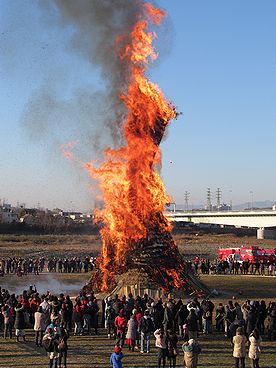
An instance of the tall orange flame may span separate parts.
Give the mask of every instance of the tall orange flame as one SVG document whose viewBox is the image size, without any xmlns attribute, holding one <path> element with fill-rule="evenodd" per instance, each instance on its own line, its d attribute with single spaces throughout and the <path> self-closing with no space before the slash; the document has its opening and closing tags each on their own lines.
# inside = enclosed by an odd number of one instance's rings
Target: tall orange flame
<svg viewBox="0 0 276 368">
<path fill-rule="evenodd" d="M 150 60 L 155 60 L 157 56 L 152 44 L 157 35 L 149 30 L 150 25 L 159 25 L 165 15 L 164 11 L 154 7 L 150 4 L 144 4 L 142 14 L 132 30 L 130 42 L 126 44 L 124 36 L 116 40 L 116 44 L 122 65 L 127 63 L 130 73 L 127 91 L 121 94 L 120 98 L 127 108 L 127 115 L 123 125 L 123 133 L 125 140 L 125 145 L 119 149 L 106 149 L 104 163 L 98 168 L 91 164 L 87 164 L 86 168 L 92 177 L 97 179 L 103 194 L 105 209 L 96 211 L 96 219 L 105 225 L 101 230 L 103 245 L 100 264 L 100 268 L 103 274 L 102 285 L 103 290 L 108 289 L 108 281 L 116 268 L 125 266 L 126 260 L 126 254 L 131 248 L 133 244 L 138 244 L 142 240 L 148 238 L 153 230 L 161 234 L 171 231 L 170 224 L 163 215 L 164 205 L 170 201 L 155 166 L 159 163 L 161 158 L 159 145 L 166 127 L 171 119 L 177 118 L 174 107 L 164 97 L 158 86 L 149 81 L 145 74 Z"/>
</svg>

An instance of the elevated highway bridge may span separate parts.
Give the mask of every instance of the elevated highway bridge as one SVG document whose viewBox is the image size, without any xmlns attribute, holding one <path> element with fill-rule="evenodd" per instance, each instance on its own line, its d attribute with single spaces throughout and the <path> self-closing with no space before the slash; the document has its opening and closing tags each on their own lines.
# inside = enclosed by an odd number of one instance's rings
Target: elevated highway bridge
<svg viewBox="0 0 276 368">
<path fill-rule="evenodd" d="M 233 226 L 239 228 L 244 227 L 257 229 L 257 237 L 260 239 L 276 239 L 276 211 L 270 210 L 255 210 L 233 211 L 220 211 L 216 212 L 200 211 L 180 211 L 166 211 L 165 214 L 168 219 L 173 222 L 178 222 L 194 224 L 203 224 L 227 226 Z"/>
</svg>

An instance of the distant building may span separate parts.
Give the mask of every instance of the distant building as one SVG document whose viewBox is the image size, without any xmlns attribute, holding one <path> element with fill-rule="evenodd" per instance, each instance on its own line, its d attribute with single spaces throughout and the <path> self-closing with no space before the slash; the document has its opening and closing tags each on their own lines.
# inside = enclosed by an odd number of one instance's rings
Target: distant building
<svg viewBox="0 0 276 368">
<path fill-rule="evenodd" d="M 18 215 L 16 213 L 9 211 L 1 211 L 0 214 L 0 223 L 9 224 L 10 224 L 18 222 Z"/>
</svg>

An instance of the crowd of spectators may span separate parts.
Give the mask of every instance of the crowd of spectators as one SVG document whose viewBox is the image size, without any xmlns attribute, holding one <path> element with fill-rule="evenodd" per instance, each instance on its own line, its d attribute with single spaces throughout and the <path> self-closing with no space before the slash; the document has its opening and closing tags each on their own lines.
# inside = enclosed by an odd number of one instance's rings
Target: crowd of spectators
<svg viewBox="0 0 276 368">
<path fill-rule="evenodd" d="M 253 354 L 253 347 L 261 343 L 261 335 L 271 340 L 276 340 L 276 302 L 266 304 L 264 300 L 249 300 L 239 303 L 235 299 L 216 305 L 209 298 L 199 301 L 196 297 L 184 303 L 181 299 L 153 300 L 146 294 L 134 298 L 131 293 L 127 296 L 120 297 L 116 295 L 107 297 L 99 304 L 94 293 L 88 294 L 81 292 L 74 300 L 68 295 L 60 294 L 56 296 L 49 293 L 41 294 L 32 285 L 28 290 L 24 290 L 21 295 L 10 294 L 8 290 L 0 289 L 0 328 L 3 332 L 3 338 L 15 338 L 17 342 L 26 340 L 25 328 L 34 329 L 34 341 L 38 347 L 43 346 L 48 353 L 49 359 L 49 368 L 60 366 L 67 366 L 68 339 L 72 333 L 77 336 L 88 335 L 95 335 L 99 333 L 98 324 L 104 329 L 107 339 L 114 339 L 115 349 L 110 358 L 110 362 L 113 367 L 122 367 L 123 350 L 124 346 L 131 352 L 138 351 L 142 354 L 149 354 L 152 348 L 152 341 L 154 337 L 158 358 L 158 368 L 165 367 L 167 360 L 170 368 L 176 368 L 176 357 L 179 353 L 179 347 L 183 351 L 186 367 L 191 368 L 197 367 L 197 359 L 201 351 L 200 342 L 200 335 L 212 335 L 215 330 L 231 342 L 233 346 L 233 355 L 235 359 L 235 366 L 244 365 L 245 351 L 245 343 L 249 340 L 251 352 L 250 358 L 254 367 L 258 368 L 259 353 Z"/>
<path fill-rule="evenodd" d="M 32 258 L 13 257 L 5 258 L 0 259 L 0 276 L 15 274 L 18 276 L 21 276 L 31 274 L 38 275 L 43 272 L 75 273 L 87 272 L 91 271 L 95 268 L 96 264 L 96 258 L 89 256 L 82 258 L 75 256 L 74 257 L 62 258 L 52 257 L 46 260 L 44 257 Z"/>
<path fill-rule="evenodd" d="M 46 260 L 44 257 L 32 258 L 12 257 L 0 259 L 0 276 L 15 274 L 19 276 L 31 274 L 38 275 L 43 272 L 76 273 L 92 271 L 96 266 L 96 257 L 89 256 L 82 258 L 76 256 L 65 258 L 52 257 Z M 192 261 L 187 261 L 187 270 L 197 275 L 202 274 L 222 274 L 249 275 L 276 276 L 276 267 L 275 263 L 266 263 L 262 261 L 258 261 L 252 262 L 248 260 L 240 262 L 232 259 L 225 260 L 216 259 L 212 261 L 208 259 L 197 257 Z"/>
<path fill-rule="evenodd" d="M 258 261 L 252 262 L 249 260 L 245 260 L 241 262 L 233 259 L 224 260 L 216 259 L 212 261 L 208 259 L 202 259 L 197 257 L 191 262 L 189 262 L 189 266 L 190 270 L 197 274 L 222 274 L 249 275 L 276 276 L 276 267 L 275 263 L 269 263 L 262 261 Z"/>
</svg>

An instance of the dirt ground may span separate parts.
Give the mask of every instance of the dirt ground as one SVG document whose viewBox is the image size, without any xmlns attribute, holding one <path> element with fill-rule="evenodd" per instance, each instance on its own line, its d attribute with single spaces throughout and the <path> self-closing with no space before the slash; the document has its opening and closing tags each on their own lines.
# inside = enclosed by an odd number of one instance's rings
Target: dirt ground
<svg viewBox="0 0 276 368">
<path fill-rule="evenodd" d="M 100 334 L 95 336 L 71 336 L 68 342 L 69 347 L 68 356 L 68 367 L 81 368 L 104 368 L 111 367 L 109 364 L 109 357 L 114 348 L 114 340 L 108 339 L 104 330 L 100 329 Z M 15 339 L 11 340 L 0 337 L 0 367 L 6 368 L 9 367 L 24 368 L 28 367 L 37 368 L 45 368 L 49 362 L 44 348 L 35 346 L 34 339 L 34 332 L 28 329 L 26 338 L 27 342 L 16 343 Z M 234 366 L 234 359 L 232 355 L 232 348 L 230 342 L 226 339 L 222 333 L 215 333 L 214 335 L 200 336 L 199 340 L 203 352 L 199 356 L 199 362 L 198 367 L 203 368 L 209 367 L 214 368 L 229 368 Z M 157 368 L 157 350 L 154 346 L 155 339 L 151 337 L 151 352 L 148 354 L 142 354 L 138 351 L 131 353 L 125 346 L 123 349 L 124 358 L 123 359 L 123 367 L 128 368 Z M 262 368 L 276 368 L 275 357 L 275 342 L 264 340 L 262 343 L 262 350 L 260 358 L 260 363 Z M 183 341 L 179 341 L 178 345 L 179 349 L 179 354 L 177 357 L 176 368 L 183 368 L 183 355 L 181 348 Z M 250 361 L 247 355 L 246 360 L 246 367 L 250 367 Z M 246 349 L 248 353 L 248 345 Z"/>
</svg>

